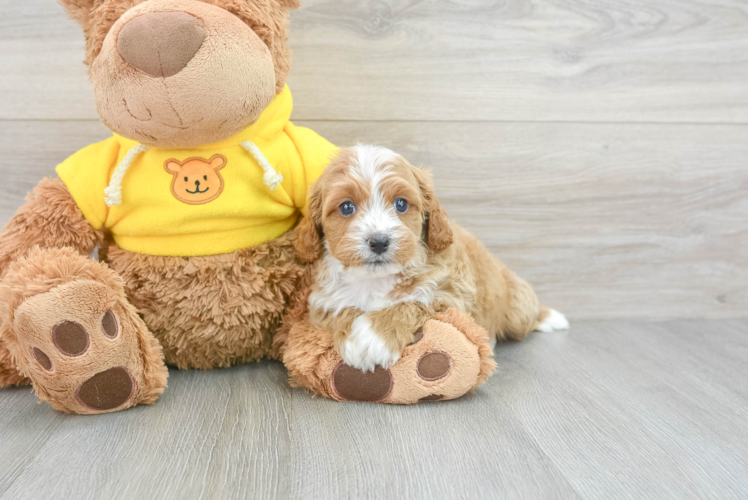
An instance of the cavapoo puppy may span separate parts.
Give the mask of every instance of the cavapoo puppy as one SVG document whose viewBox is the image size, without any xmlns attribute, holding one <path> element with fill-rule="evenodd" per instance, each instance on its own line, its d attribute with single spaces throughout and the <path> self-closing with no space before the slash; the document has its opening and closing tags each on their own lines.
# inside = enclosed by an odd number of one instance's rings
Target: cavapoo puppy
<svg viewBox="0 0 748 500">
<path fill-rule="evenodd" d="M 401 156 L 382 146 L 361 145 L 341 151 L 310 190 L 308 215 L 297 228 L 296 248 L 302 260 L 315 261 L 315 280 L 309 300 L 311 322 L 317 328 L 333 332 L 337 350 L 348 365 L 366 371 L 374 370 L 376 364 L 386 368 L 398 361 L 403 350 L 414 338 L 415 332 L 436 313 L 454 307 L 471 314 L 477 323 L 487 330 L 491 339 L 522 340 L 532 330 L 549 331 L 568 328 L 568 322 L 562 314 L 541 305 L 530 285 L 510 271 L 471 234 L 448 220 L 435 194 L 430 174 L 412 165 Z"/>
</svg>

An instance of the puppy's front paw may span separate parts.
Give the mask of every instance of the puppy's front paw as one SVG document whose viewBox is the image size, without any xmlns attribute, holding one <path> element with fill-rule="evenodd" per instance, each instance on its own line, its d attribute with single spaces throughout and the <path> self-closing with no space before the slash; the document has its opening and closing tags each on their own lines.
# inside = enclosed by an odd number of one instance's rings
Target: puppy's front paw
<svg viewBox="0 0 748 500">
<path fill-rule="evenodd" d="M 345 363 L 364 372 L 373 371 L 378 364 L 386 369 L 397 362 L 400 358 L 401 353 L 390 351 L 376 332 L 372 329 L 372 325 L 368 317 L 364 314 L 354 320 L 351 333 L 342 344 L 340 353 Z"/>
</svg>

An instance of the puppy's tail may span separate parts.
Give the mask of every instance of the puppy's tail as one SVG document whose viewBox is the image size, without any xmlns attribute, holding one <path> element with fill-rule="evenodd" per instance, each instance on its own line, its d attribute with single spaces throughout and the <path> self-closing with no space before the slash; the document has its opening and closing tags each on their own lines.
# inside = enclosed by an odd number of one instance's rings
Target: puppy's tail
<svg viewBox="0 0 748 500">
<path fill-rule="evenodd" d="M 511 306 L 507 313 L 504 334 L 507 339 L 515 341 L 521 341 L 532 331 L 550 332 L 569 328 L 569 322 L 563 314 L 540 303 L 532 287 L 523 279 L 511 273 L 511 275 L 506 276 L 507 282 L 511 284 Z"/>
<path fill-rule="evenodd" d="M 565 315 L 554 309 L 551 309 L 544 305 L 540 305 L 540 309 L 534 330 L 535 331 L 546 332 L 550 332 L 569 329 L 570 325 Z"/>
</svg>

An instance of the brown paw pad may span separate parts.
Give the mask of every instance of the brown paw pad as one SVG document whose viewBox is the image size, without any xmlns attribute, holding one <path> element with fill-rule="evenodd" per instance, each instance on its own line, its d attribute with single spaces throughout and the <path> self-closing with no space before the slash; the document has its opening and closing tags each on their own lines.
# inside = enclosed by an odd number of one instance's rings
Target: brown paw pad
<svg viewBox="0 0 748 500">
<path fill-rule="evenodd" d="M 135 391 L 135 384 L 128 370 L 123 367 L 116 367 L 96 374 L 83 383 L 79 388 L 76 395 L 77 399 L 83 404 L 88 407 L 95 410 L 110 410 L 119 407 L 128 401 Z"/>
<path fill-rule="evenodd" d="M 450 356 L 444 352 L 434 351 L 422 355 L 417 364 L 417 373 L 423 380 L 430 381 L 435 381 L 446 377 L 450 372 L 452 365 L 452 360 Z"/>
<path fill-rule="evenodd" d="M 119 326 L 116 318 L 114 314 L 111 310 L 107 310 L 102 320 L 102 330 L 105 336 L 111 339 L 116 338 L 119 332 Z"/>
<path fill-rule="evenodd" d="M 53 341 L 58 350 L 64 354 L 71 357 L 79 356 L 83 354 L 88 350 L 90 343 L 90 339 L 88 333 L 83 326 L 76 322 L 72 321 L 64 321 L 54 326 L 52 333 Z"/>
<path fill-rule="evenodd" d="M 360 401 L 373 402 L 380 401 L 386 398 L 391 392 L 393 383 L 392 376 L 389 370 L 381 367 L 377 366 L 374 372 L 369 372 L 365 373 L 342 362 L 340 362 L 334 370 L 332 377 L 333 388 L 342 399 L 350 401 Z"/>
<path fill-rule="evenodd" d="M 35 347 L 32 350 L 32 355 L 36 360 L 45 370 L 50 371 L 52 370 L 52 363 L 48 355 L 40 349 Z"/>
</svg>

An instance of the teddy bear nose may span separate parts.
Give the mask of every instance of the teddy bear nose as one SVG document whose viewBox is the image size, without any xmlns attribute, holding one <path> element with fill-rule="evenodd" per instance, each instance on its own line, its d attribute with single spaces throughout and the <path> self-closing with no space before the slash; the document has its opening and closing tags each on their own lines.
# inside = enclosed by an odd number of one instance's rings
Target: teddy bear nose
<svg viewBox="0 0 748 500">
<path fill-rule="evenodd" d="M 182 70 L 192 59 L 204 42 L 206 32 L 202 22 L 193 16 L 184 12 L 154 12 L 139 16 L 126 23 L 119 33 L 117 44 L 118 51 L 124 60 L 132 66 L 154 77 L 170 77 Z"/>
</svg>

